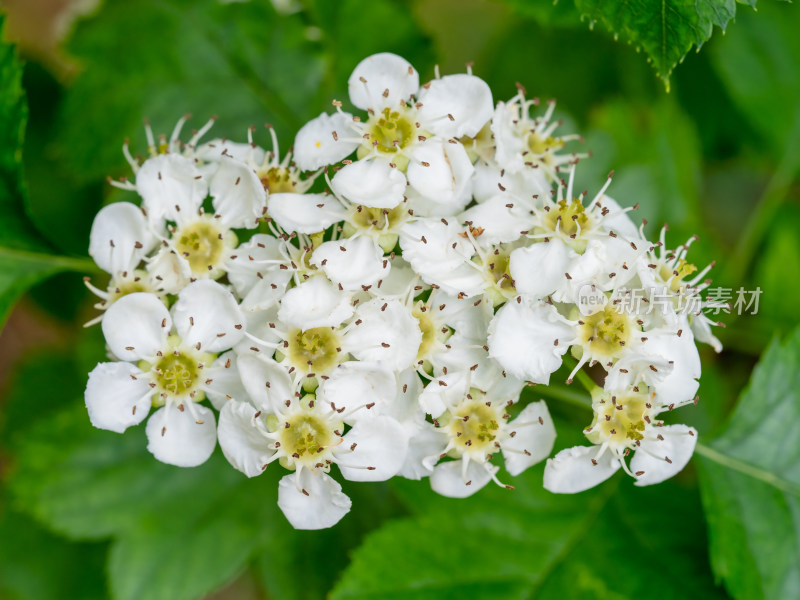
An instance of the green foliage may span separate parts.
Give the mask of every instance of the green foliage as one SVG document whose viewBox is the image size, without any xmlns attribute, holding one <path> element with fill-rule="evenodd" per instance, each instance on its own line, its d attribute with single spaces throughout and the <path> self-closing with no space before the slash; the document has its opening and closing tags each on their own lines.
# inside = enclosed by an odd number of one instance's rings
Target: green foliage
<svg viewBox="0 0 800 600">
<path fill-rule="evenodd" d="M 70 269 L 85 270 L 90 261 L 68 259 L 46 255 L 47 246 L 29 219 L 24 208 L 25 187 L 22 180 L 22 147 L 28 111 L 24 92 L 22 88 L 22 67 L 12 46 L 2 41 L 4 17 L 0 14 L 0 90 L 4 90 L 0 96 L 0 328 L 4 322 L 13 304 L 28 287 L 57 272 Z"/>
<path fill-rule="evenodd" d="M 800 73 L 797 68 L 797 58 L 800 54 L 800 42 L 796 34 L 800 21 L 800 15 L 794 5 L 781 2 L 765 2 L 760 5 L 757 13 L 743 12 L 737 20 L 735 32 L 719 40 L 712 49 L 711 56 L 719 74 L 734 100 L 752 125 L 770 142 L 779 157 L 788 143 L 797 137 L 800 130 L 800 105 L 796 102 L 800 91 Z"/>
<path fill-rule="evenodd" d="M 800 329 L 781 342 L 775 341 L 764 354 L 725 431 L 704 448 L 700 459 L 703 500 L 709 525 L 711 557 L 715 573 L 722 578 L 731 594 L 738 598 L 791 598 L 800 595 L 800 468 L 800 431 L 797 427 L 800 415 Z"/>
<path fill-rule="evenodd" d="M 724 30 L 737 11 L 735 0 L 701 0 L 697 1 L 675 0 L 662 0 L 658 3 L 641 0 L 621 4 L 596 0 L 575 0 L 577 8 L 593 22 L 598 22 L 645 52 L 657 73 L 668 85 L 670 73 L 693 46 L 700 47 L 709 39 L 715 26 Z"/>
<path fill-rule="evenodd" d="M 703 527 L 696 510 L 697 499 L 674 484 L 648 490 L 633 490 L 627 481 L 608 484 L 596 491 L 574 496 L 556 496 L 541 489 L 542 466 L 533 468 L 514 479 L 514 492 L 491 486 L 453 508 L 451 500 L 439 498 L 417 482 L 398 484 L 402 494 L 418 514 L 415 518 L 392 522 L 369 536 L 334 589 L 332 598 L 443 599 L 471 597 L 484 599 L 539 598 L 706 598 L 721 597 L 705 566 Z M 682 523 L 680 531 L 669 524 L 673 519 Z M 666 555 L 673 564 L 664 565 Z"/>
</svg>

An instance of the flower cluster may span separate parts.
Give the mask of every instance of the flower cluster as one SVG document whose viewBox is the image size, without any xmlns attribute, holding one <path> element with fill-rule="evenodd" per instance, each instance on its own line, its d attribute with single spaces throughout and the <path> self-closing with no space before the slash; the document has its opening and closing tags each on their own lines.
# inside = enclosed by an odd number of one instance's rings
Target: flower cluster
<svg viewBox="0 0 800 600">
<path fill-rule="evenodd" d="M 521 87 L 511 101 L 494 104 L 489 86 L 470 72 L 440 77 L 422 85 L 415 67 L 394 54 L 377 54 L 359 63 L 348 81 L 350 102 L 361 114 L 345 113 L 340 102 L 298 131 L 292 153 L 282 158 L 272 129 L 272 152 L 256 146 L 249 132 L 247 143 L 218 140 L 201 143 L 212 122 L 182 143 L 183 118 L 169 138 L 156 139 L 148 129 L 148 157 L 135 158 L 123 147 L 135 179 L 112 182 L 139 195 L 141 203 L 119 202 L 101 209 L 91 230 L 90 255 L 111 276 L 105 289 L 94 288 L 110 359 L 91 371 L 84 399 L 93 425 L 119 433 L 147 418 L 148 450 L 163 462 L 190 468 L 206 461 L 218 443 L 232 466 L 253 478 L 277 461 L 288 473 L 280 480 L 278 505 L 295 528 L 330 528 L 350 510 L 350 500 L 331 474 L 333 466 L 350 482 L 428 477 L 433 490 L 448 497 L 467 497 L 492 481 L 509 488 L 497 478 L 501 463 L 512 477 L 550 456 L 557 433 L 544 401 L 520 402 L 525 385 L 547 384 L 568 353 L 575 365 L 570 380 L 587 364 L 606 374 L 591 393 L 594 418 L 584 433 L 592 445 L 563 450 L 546 462 L 544 486 L 554 492 L 576 492 L 593 486 L 623 467 L 641 485 L 659 482 L 681 470 L 693 453 L 696 431 L 683 425 L 664 425 L 658 414 L 694 400 L 701 368 L 694 338 L 720 348 L 702 311 L 715 305 L 700 295 L 708 283 L 685 258 L 689 244 L 667 251 L 664 236 L 654 245 L 606 192 L 609 182 L 590 199 L 572 192 L 576 163 L 585 156 L 566 149 L 579 136 L 558 134 L 552 102 L 542 113 Z M 657 290 L 666 301 L 634 311 L 620 310 L 626 299 L 644 290 Z M 693 314 L 680 309 L 688 298 L 693 300 Z"/>
</svg>

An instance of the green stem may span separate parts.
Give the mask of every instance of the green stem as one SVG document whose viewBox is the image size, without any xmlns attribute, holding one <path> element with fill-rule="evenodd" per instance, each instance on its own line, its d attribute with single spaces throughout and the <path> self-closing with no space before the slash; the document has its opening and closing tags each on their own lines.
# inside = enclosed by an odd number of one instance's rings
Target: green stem
<svg viewBox="0 0 800 600">
<path fill-rule="evenodd" d="M 0 260 L 11 260 L 19 262 L 27 262 L 42 263 L 55 269 L 99 274 L 104 272 L 90 259 L 53 255 L 28 251 L 5 248 L 0 248 Z"/>
<path fill-rule="evenodd" d="M 548 398 L 565 402 L 584 409 L 591 409 L 591 399 L 585 394 L 561 386 L 551 385 L 546 386 L 536 386 L 533 393 L 548 397 Z"/>
<path fill-rule="evenodd" d="M 795 484 L 785 480 L 772 473 L 768 472 L 741 460 L 731 457 L 703 444 L 698 443 L 695 450 L 698 454 L 723 466 L 768 484 L 784 492 L 800 496 L 800 485 Z"/>
</svg>

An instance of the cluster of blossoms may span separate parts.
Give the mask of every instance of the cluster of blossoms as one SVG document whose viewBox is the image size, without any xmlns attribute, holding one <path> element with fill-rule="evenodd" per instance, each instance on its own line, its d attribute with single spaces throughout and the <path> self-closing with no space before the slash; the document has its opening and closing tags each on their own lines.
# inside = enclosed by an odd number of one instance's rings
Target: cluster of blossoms
<svg viewBox="0 0 800 600">
<path fill-rule="evenodd" d="M 114 203 L 99 211 L 91 232 L 90 255 L 111 277 L 105 290 L 93 287 L 110 358 L 91 371 L 84 399 L 93 425 L 119 433 L 147 418 L 148 450 L 163 462 L 185 467 L 203 464 L 218 443 L 230 464 L 250 477 L 259 475 L 274 461 L 288 471 L 279 484 L 279 506 L 295 528 L 332 527 L 350 510 L 350 500 L 330 473 L 334 465 L 347 481 L 429 478 L 434 491 L 449 497 L 467 497 L 498 478 L 499 464 L 513 477 L 551 455 L 557 433 L 544 401 L 519 401 L 525 385 L 546 384 L 569 352 L 574 376 L 585 365 L 599 365 L 606 375 L 591 393 L 594 418 L 585 433 L 591 445 L 565 449 L 546 462 L 544 486 L 554 492 L 576 492 L 592 487 L 623 467 L 641 485 L 656 483 L 682 470 L 693 453 L 696 431 L 683 425 L 664 425 L 659 414 L 694 400 L 701 368 L 694 338 L 719 346 L 702 311 L 713 304 L 699 295 L 708 283 L 685 258 L 689 244 L 667 251 L 664 236 L 654 245 L 602 188 L 591 200 L 573 193 L 575 166 L 583 156 L 564 149 L 576 136 L 556 134 L 552 102 L 541 114 L 522 88 L 510 101 L 494 104 L 489 86 L 471 73 L 443 76 L 421 85 L 417 71 L 398 55 L 378 54 L 361 61 L 348 81 L 351 105 L 366 113 L 323 113 L 298 131 L 292 155 L 280 156 L 274 131 L 270 153 L 252 142 L 201 141 L 212 122 L 181 143 L 182 119 L 170 138 L 156 140 L 148 128 L 148 157 L 136 159 L 124 148 L 135 178 L 112 183 L 137 193 L 142 203 Z M 623 310 L 641 290 L 657 291 L 665 301 L 641 310 Z M 679 309 L 687 299 L 694 300 L 692 313 Z"/>
</svg>

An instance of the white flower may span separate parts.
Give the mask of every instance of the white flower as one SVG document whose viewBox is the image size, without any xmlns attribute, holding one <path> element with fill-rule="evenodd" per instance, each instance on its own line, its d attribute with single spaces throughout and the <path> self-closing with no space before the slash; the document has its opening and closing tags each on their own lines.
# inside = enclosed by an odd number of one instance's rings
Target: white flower
<svg viewBox="0 0 800 600">
<path fill-rule="evenodd" d="M 148 448 L 160 461 L 181 466 L 197 466 L 210 456 L 216 442 L 214 416 L 211 410 L 199 404 L 207 394 L 220 402 L 231 393 L 224 386 L 230 380 L 225 371 L 232 366 L 227 357 L 217 359 L 216 355 L 232 347 L 240 339 L 243 320 L 233 296 L 221 285 L 208 281 L 199 281 L 184 288 L 170 313 L 155 295 L 144 293 L 129 294 L 113 304 L 107 312 L 102 327 L 111 352 L 124 362 L 101 363 L 90 373 L 85 399 L 91 422 L 95 427 L 120 432 L 144 420 L 152 406 L 158 408 L 147 424 Z"/>
<path fill-rule="evenodd" d="M 696 442 L 696 429 L 682 425 L 664 425 L 656 416 L 671 407 L 658 401 L 654 393 L 643 386 L 610 393 L 597 388 L 592 394 L 593 399 L 594 421 L 585 431 L 586 437 L 596 445 L 592 447 L 579 446 L 563 450 L 547 462 L 544 477 L 544 488 L 556 493 L 575 493 L 591 488 L 610 477 L 621 467 L 637 480 L 637 486 L 659 483 L 681 471 L 691 458 Z M 624 458 L 631 452 L 635 453 L 628 466 Z"/>
<path fill-rule="evenodd" d="M 332 116 L 324 113 L 304 126 L 297 135 L 295 142 L 296 159 L 300 168 L 313 169 L 342 160 L 357 149 L 359 161 L 345 166 L 338 176 L 346 183 L 338 190 L 353 203 L 369 204 L 376 190 L 393 190 L 403 177 L 422 196 L 454 206 L 453 211 L 461 210 L 469 199 L 469 182 L 472 171 L 471 161 L 458 138 L 476 135 L 492 115 L 492 94 L 485 82 L 470 74 L 451 75 L 436 79 L 420 88 L 418 72 L 406 61 L 395 54 L 383 53 L 365 58 L 354 70 L 348 83 L 351 102 L 357 107 L 368 111 L 369 117 L 366 122 L 340 111 Z M 368 182 L 361 192 L 348 183 L 358 179 Z M 402 173 L 385 178 L 386 163 Z M 388 196 L 397 198 L 394 190 Z"/>
<path fill-rule="evenodd" d="M 363 424 L 359 421 L 345 434 L 345 425 L 328 403 L 319 402 L 312 394 L 296 399 L 287 374 L 278 364 L 249 357 L 253 367 L 243 379 L 256 406 L 232 400 L 224 406 L 220 414 L 219 439 L 223 452 L 232 465 L 250 477 L 258 475 L 273 461 L 279 460 L 283 466 L 296 471 L 282 479 L 279 488 L 278 505 L 292 525 L 299 529 L 319 529 L 332 526 L 349 511 L 350 501 L 341 491 L 341 487 L 328 474 L 332 465 L 337 463 L 344 478 L 355 481 L 382 481 L 394 476 L 404 464 L 408 441 L 401 427 L 390 417 L 377 416 Z"/>
<path fill-rule="evenodd" d="M 580 135 L 553 136 L 554 132 L 560 124 L 560 121 L 550 122 L 555 108 L 555 101 L 550 101 L 544 116 L 531 118 L 530 108 L 539 104 L 538 99 L 526 100 L 523 90 L 508 103 L 498 102 L 491 125 L 495 143 L 494 159 L 500 168 L 515 173 L 528 169 L 540 169 L 551 182 L 556 179 L 560 166 L 574 163 L 588 155 L 558 154 L 570 140 L 580 139 Z"/>
<path fill-rule="evenodd" d="M 513 378 L 496 376 L 495 383 L 484 392 L 474 386 L 468 371 L 451 373 L 438 379 L 445 385 L 430 384 L 420 397 L 420 402 L 432 412 L 437 430 L 442 433 L 439 450 L 428 459 L 429 464 L 447 455 L 456 460 L 436 464 L 431 475 L 431 486 L 437 493 L 452 497 L 465 497 L 473 494 L 491 480 L 503 485 L 496 478 L 497 467 L 491 463 L 493 455 L 500 450 L 503 454 L 506 468 L 511 475 L 516 475 L 548 456 L 555 440 L 555 429 L 544 402 L 530 403 L 514 420 L 509 421 L 508 409 L 518 398 L 523 383 Z"/>
<path fill-rule="evenodd" d="M 104 311 L 114 302 L 126 294 L 137 292 L 146 292 L 157 293 L 159 282 L 140 267 L 143 261 L 158 243 L 158 237 L 151 228 L 140 209 L 131 203 L 120 202 L 106 206 L 99 211 L 93 222 L 90 234 L 89 254 L 100 268 L 112 276 L 105 290 L 101 290 L 90 284 L 88 278 L 84 279 L 88 288 L 102 300 L 95 307 Z M 101 316 L 90 323 L 102 320 Z"/>
</svg>

